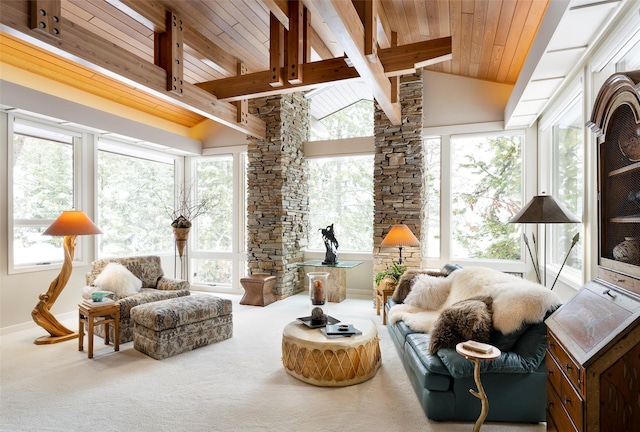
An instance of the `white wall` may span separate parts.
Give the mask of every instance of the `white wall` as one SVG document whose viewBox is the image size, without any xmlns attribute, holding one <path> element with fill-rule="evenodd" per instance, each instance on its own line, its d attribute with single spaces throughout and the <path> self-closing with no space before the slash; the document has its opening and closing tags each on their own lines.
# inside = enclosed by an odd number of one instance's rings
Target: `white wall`
<svg viewBox="0 0 640 432">
<path fill-rule="evenodd" d="M 481 123 L 499 122 L 503 124 L 505 107 L 514 86 L 430 71 L 423 71 L 424 86 L 423 127 L 426 129 L 430 128 L 457 125 L 471 125 Z"/>
</svg>

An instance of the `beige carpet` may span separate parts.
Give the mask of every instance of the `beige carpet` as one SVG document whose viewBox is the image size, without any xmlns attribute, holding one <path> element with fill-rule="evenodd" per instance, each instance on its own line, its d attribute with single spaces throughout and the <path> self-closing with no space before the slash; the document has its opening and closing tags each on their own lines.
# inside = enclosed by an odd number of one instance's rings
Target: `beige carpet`
<svg viewBox="0 0 640 432">
<path fill-rule="evenodd" d="M 382 366 L 374 378 L 362 384 L 340 388 L 320 388 L 303 383 L 285 372 L 281 362 L 281 330 L 290 320 L 310 314 L 307 295 L 300 294 L 264 307 L 238 305 L 239 296 L 224 296 L 234 301 L 234 337 L 228 340 L 160 361 L 148 357 L 136 351 L 131 343 L 123 344 L 118 354 L 97 337 L 94 359 L 88 360 L 86 352 L 78 352 L 76 340 L 40 347 L 32 343 L 35 338 L 43 335 L 43 330 L 36 327 L 0 337 L 0 431 L 346 431 L 381 432 L 434 431 L 443 432 L 472 431 L 473 423 L 438 423 L 427 419 L 410 384 L 386 329 L 372 307 L 371 300 L 347 300 L 338 304 L 330 303 L 329 314 L 346 322 L 351 318 L 372 318 L 378 325 L 382 354 Z M 545 431 L 545 425 L 487 423 L 481 431 Z M 78 328 L 73 320 L 63 323 L 71 328 Z"/>
</svg>

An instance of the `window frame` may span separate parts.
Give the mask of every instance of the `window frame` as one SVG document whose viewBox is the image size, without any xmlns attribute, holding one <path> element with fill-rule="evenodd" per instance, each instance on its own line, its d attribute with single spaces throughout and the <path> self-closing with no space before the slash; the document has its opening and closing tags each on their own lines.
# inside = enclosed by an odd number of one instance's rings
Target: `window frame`
<svg viewBox="0 0 640 432">
<path fill-rule="evenodd" d="M 185 158 L 185 178 L 192 178 L 197 184 L 196 171 L 196 164 L 198 160 L 224 156 L 232 156 L 233 172 L 232 234 L 231 251 L 198 250 L 194 246 L 198 242 L 194 239 L 188 243 L 191 274 L 195 268 L 194 259 L 231 260 L 231 283 L 201 283 L 192 281 L 192 285 L 201 291 L 234 293 L 241 292 L 240 279 L 247 276 L 247 260 L 246 227 L 247 214 L 246 210 L 247 174 L 247 145 L 238 145 L 238 146 L 220 147 L 203 149 L 202 155 Z M 196 228 L 192 234 L 197 235 L 197 224 L 193 224 Z"/>
<path fill-rule="evenodd" d="M 48 119 L 12 113 L 8 113 L 6 133 L 8 155 L 13 155 L 14 149 L 14 124 L 17 122 L 47 131 L 67 135 L 72 137 L 73 203 L 73 208 L 88 211 L 83 207 L 89 203 L 86 197 L 86 191 L 81 179 L 86 171 L 87 164 L 84 160 L 84 155 L 87 147 L 92 140 L 87 132 L 76 128 L 61 125 Z M 7 166 L 7 179 L 8 183 L 7 192 L 7 224 L 8 228 L 7 237 L 7 271 L 9 275 L 56 269 L 61 267 L 64 259 L 63 254 L 57 259 L 48 263 L 20 265 L 16 265 L 14 249 L 14 227 L 21 226 L 48 227 L 56 219 L 40 219 L 41 223 L 28 223 L 32 220 L 21 220 L 17 225 L 14 216 L 14 184 L 13 177 L 14 173 L 13 164 L 9 162 Z M 89 261 L 88 250 L 88 240 L 83 236 L 79 236 L 76 241 L 77 245 L 74 251 L 74 257 L 73 261 L 75 265 L 84 265 Z M 43 139 L 47 139 L 44 135 Z"/>
<path fill-rule="evenodd" d="M 554 128 L 566 113 L 581 99 L 581 108 L 584 121 L 587 100 L 581 78 L 577 78 L 567 85 L 554 104 L 550 106 L 539 120 L 538 125 L 539 140 L 538 144 L 541 163 L 539 169 L 539 190 L 552 195 L 555 188 L 555 163 L 554 156 L 556 152 L 554 148 L 555 144 Z M 575 288 L 581 286 L 585 277 L 587 245 L 584 241 L 586 232 L 583 222 L 578 229 L 583 246 L 582 271 L 565 266 L 558 277 L 561 265 L 553 262 L 554 250 L 554 230 L 553 226 L 548 227 L 547 238 L 540 253 L 547 253 L 546 273 L 548 286 L 550 287 L 557 275 L 558 281 Z M 583 156 L 582 201 L 582 208 L 583 214 L 575 214 L 578 218 L 584 221 L 583 215 L 587 208 L 586 195 L 588 191 L 587 183 L 589 177 L 587 163 L 587 159 L 589 141 L 586 135 L 589 131 L 585 126 L 583 133 Z M 540 261 L 541 271 L 543 270 L 544 263 Z M 538 232 L 543 232 L 542 224 Z"/>
<path fill-rule="evenodd" d="M 110 133 L 97 137 L 95 155 L 93 162 L 95 168 L 94 185 L 94 202 L 97 226 L 100 226 L 100 212 L 98 194 L 98 181 L 97 177 L 98 167 L 98 160 L 100 152 L 103 151 L 134 158 L 146 160 L 154 162 L 172 164 L 174 169 L 173 190 L 174 188 L 174 202 L 171 207 L 175 207 L 175 198 L 182 183 L 184 178 L 184 157 L 165 153 L 136 145 L 135 141 L 129 142 L 125 141 L 126 137 L 120 136 L 113 138 Z M 173 256 L 173 252 L 167 251 L 146 251 L 147 253 L 157 255 L 163 257 L 169 257 Z M 100 254 L 100 243 L 96 240 L 95 251 L 96 258 L 109 258 Z M 167 230 L 170 231 L 171 223 L 167 215 Z M 134 256 L 136 253 L 129 255 L 118 255 L 118 257 L 129 256 Z"/>
<path fill-rule="evenodd" d="M 375 157 L 374 153 L 359 153 L 357 154 L 345 154 L 333 155 L 335 154 L 322 155 L 304 156 L 307 161 L 317 159 L 347 159 L 357 157 L 368 157 L 372 158 L 372 172 L 371 170 L 372 187 L 371 191 L 373 203 L 371 217 L 371 236 L 372 244 L 370 249 L 366 250 L 343 249 L 339 251 L 339 255 L 344 255 L 351 254 L 349 255 L 371 254 L 374 246 L 373 242 L 374 222 L 373 214 L 375 207 L 374 197 L 373 199 L 375 184 L 374 178 L 375 162 Z M 304 253 L 317 254 L 324 254 L 326 250 L 324 247 L 316 248 L 307 247 Z M 309 227 L 308 232 L 309 236 L 316 232 L 313 227 Z M 337 236 L 339 238 L 339 232 Z"/>
<path fill-rule="evenodd" d="M 519 134 L 524 135 L 524 142 L 522 152 L 522 181 L 523 207 L 528 198 L 535 194 L 535 189 L 537 162 L 537 131 L 534 127 L 504 130 L 500 121 L 482 124 L 468 125 L 464 128 L 456 127 L 440 127 L 423 129 L 423 140 L 432 139 L 440 139 L 441 150 L 440 169 L 440 257 L 422 256 L 422 267 L 437 269 L 448 263 L 454 262 L 463 266 L 483 265 L 500 271 L 526 275 L 532 278 L 534 273 L 532 263 L 522 243 L 521 260 L 503 260 L 464 258 L 455 258 L 451 256 L 452 237 L 451 214 L 452 210 L 451 195 L 452 189 L 451 176 L 453 175 L 452 166 L 451 142 L 453 138 L 463 137 L 464 138 L 477 136 L 486 137 Z M 527 224 L 523 224 L 522 228 L 531 239 L 532 228 Z"/>
</svg>

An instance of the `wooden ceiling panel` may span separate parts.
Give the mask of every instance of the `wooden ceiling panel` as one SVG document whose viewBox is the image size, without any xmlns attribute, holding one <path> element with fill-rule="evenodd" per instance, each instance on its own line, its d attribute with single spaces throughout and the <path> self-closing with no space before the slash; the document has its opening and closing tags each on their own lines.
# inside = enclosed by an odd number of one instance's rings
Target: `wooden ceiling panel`
<svg viewBox="0 0 640 432">
<path fill-rule="evenodd" d="M 154 65 L 154 33 L 165 33 L 167 11 L 175 12 L 184 23 L 184 79 L 189 85 L 207 89 L 207 83 L 236 77 L 236 65 L 241 62 L 250 74 L 261 74 L 269 69 L 270 12 L 274 11 L 279 20 L 288 24 L 287 14 L 290 9 L 287 0 L 60 0 L 63 17 L 73 25 L 61 38 L 70 37 L 80 40 L 89 35 L 95 51 L 119 53 L 113 70 L 101 77 L 100 83 L 116 78 L 110 73 L 123 73 L 124 81 L 132 80 L 141 85 L 129 95 L 120 88 L 117 100 L 154 111 L 150 98 L 158 99 L 156 115 L 176 119 L 188 124 L 202 120 L 208 106 L 221 115 L 231 115 L 233 108 L 217 104 L 214 96 L 208 104 L 198 90 L 189 89 L 189 97 L 173 99 L 177 115 L 170 117 L 172 98 L 158 93 L 158 81 L 163 70 Z M 378 28 L 382 49 L 389 49 L 390 32 L 396 32 L 399 47 L 451 36 L 451 60 L 438 60 L 425 68 L 431 70 L 514 85 L 517 79 L 550 0 L 377 0 Z M 358 74 L 363 77 L 378 76 L 369 84 L 382 100 L 385 111 L 393 109 L 385 94 L 390 88 L 380 76 L 380 59 L 369 59 L 375 66 L 359 62 L 357 48 L 363 41 L 347 41 L 339 30 L 349 28 L 352 37 L 361 34 L 362 22 L 355 22 L 357 15 L 345 10 L 353 6 L 346 0 L 300 0 L 310 10 L 312 21 L 311 43 L 324 61 L 350 51 Z M 55 72 L 39 72 L 53 78 L 59 74 L 61 82 L 72 82 L 71 58 L 80 52 L 76 50 L 71 56 L 50 57 L 43 51 L 39 56 L 44 63 L 19 61 L 31 70 L 44 70 L 48 61 Z M 13 16 L 24 18 L 24 8 L 29 0 L 15 0 L 11 2 L 0 1 L 0 7 L 11 13 L 9 18 L 0 17 L 2 23 L 20 32 L 25 28 L 23 23 L 12 23 Z M 355 21 L 331 24 L 331 9 L 340 13 L 340 19 Z M 202 104 L 192 108 L 193 116 L 185 115 L 184 110 L 190 110 L 186 100 Z M 105 95 L 104 87 L 97 85 L 96 94 Z M 82 78 L 82 71 L 97 73 L 81 67 L 76 71 Z M 79 80 L 79 87 L 90 88 L 85 81 Z M 146 86 L 152 91 L 142 93 L 139 89 Z M 119 49 L 132 54 L 128 59 Z M 16 55 L 6 55 L 18 62 Z M 133 102 L 134 94 L 141 100 Z M 286 91 L 296 91 L 290 85 Z M 106 64 L 96 61 L 103 69 Z M 348 45 L 340 47 L 339 40 Z M 391 119 L 395 112 L 387 112 Z M 234 124 L 240 130 L 249 130 Z"/>
<path fill-rule="evenodd" d="M 41 48 L 26 43 L 8 34 L 0 33 L 0 61 L 67 85 L 71 86 L 103 98 L 186 127 L 192 127 L 204 120 L 203 116 L 152 96 L 147 93 L 106 76 L 98 74 L 91 70 L 61 57 L 52 54 Z"/>
</svg>

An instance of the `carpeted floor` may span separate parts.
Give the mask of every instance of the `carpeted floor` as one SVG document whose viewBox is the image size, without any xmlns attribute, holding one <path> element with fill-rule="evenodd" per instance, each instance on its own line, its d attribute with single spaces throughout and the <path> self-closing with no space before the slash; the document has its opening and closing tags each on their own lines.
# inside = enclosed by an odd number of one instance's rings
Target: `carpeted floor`
<svg viewBox="0 0 640 432">
<path fill-rule="evenodd" d="M 45 333 L 36 327 L 0 337 L 0 431 L 328 431 L 405 432 L 409 431 L 460 432 L 473 430 L 473 423 L 438 423 L 427 419 L 410 384 L 386 329 L 372 307 L 372 301 L 349 299 L 341 303 L 329 303 L 329 314 L 347 323 L 350 317 L 373 319 L 378 325 L 383 363 L 375 377 L 365 383 L 343 388 L 322 388 L 303 383 L 286 373 L 281 362 L 281 331 L 287 323 L 310 313 L 308 295 L 300 294 L 264 307 L 238 305 L 240 296 L 220 295 L 233 300 L 234 337 L 228 340 L 160 361 L 148 357 L 134 350 L 132 342 L 123 345 L 117 353 L 100 338 L 96 338 L 94 359 L 88 360 L 86 351 L 78 352 L 77 340 L 51 345 L 34 345 L 33 340 Z M 481 430 L 499 432 L 514 431 L 543 432 L 546 425 L 486 423 Z M 68 328 L 77 329 L 77 322 L 65 321 Z"/>
</svg>

